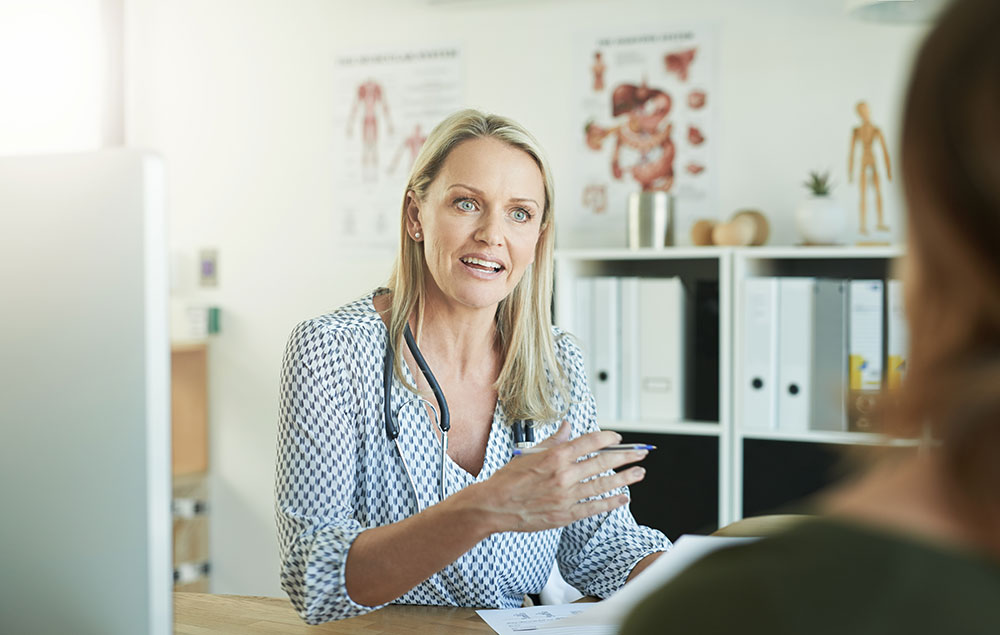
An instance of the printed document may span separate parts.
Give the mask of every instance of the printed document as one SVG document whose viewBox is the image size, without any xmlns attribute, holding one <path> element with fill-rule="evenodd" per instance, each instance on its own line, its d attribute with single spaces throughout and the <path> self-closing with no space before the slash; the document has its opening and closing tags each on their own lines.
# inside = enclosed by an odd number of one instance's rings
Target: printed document
<svg viewBox="0 0 1000 635">
<path fill-rule="evenodd" d="M 477 611 L 481 618 L 500 635 L 514 635 L 537 630 L 542 635 L 615 635 L 626 617 L 638 603 L 700 558 L 718 549 L 748 543 L 759 539 L 710 536 L 683 535 L 674 543 L 673 547 L 612 596 L 602 602 L 529 607 L 516 609 L 484 610 Z"/>
</svg>

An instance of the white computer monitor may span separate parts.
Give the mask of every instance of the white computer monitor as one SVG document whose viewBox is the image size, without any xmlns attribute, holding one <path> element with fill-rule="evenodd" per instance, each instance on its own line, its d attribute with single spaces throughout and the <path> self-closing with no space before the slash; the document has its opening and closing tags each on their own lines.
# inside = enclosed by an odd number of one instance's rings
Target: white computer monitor
<svg viewBox="0 0 1000 635">
<path fill-rule="evenodd" d="M 0 158 L 0 487 L 0 633 L 168 634 L 171 629 L 172 568 L 171 559 L 168 294 L 163 164 L 149 153 L 122 150 L 70 155 Z"/>
</svg>

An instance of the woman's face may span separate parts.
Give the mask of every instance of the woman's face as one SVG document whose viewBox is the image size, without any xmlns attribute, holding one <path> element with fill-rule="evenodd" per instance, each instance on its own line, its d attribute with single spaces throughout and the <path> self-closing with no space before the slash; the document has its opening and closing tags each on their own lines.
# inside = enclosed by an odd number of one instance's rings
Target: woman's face
<svg viewBox="0 0 1000 635">
<path fill-rule="evenodd" d="M 535 257 L 535 250 L 539 237 L 545 194 L 541 171 L 532 157 L 523 151 L 494 138 L 479 138 L 463 142 L 451 151 L 435 180 L 430 184 L 424 201 L 418 201 L 411 192 L 407 208 L 409 233 L 412 238 L 420 231 L 429 277 L 427 285 L 431 301 L 436 295 L 447 302 L 470 308 L 493 308 L 514 289 Z"/>
</svg>

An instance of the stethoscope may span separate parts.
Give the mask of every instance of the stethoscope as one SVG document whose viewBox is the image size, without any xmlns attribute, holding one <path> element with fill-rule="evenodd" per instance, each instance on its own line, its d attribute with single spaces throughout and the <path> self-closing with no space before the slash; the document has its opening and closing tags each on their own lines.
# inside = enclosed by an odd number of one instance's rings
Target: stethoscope
<svg viewBox="0 0 1000 635">
<path fill-rule="evenodd" d="M 408 324 L 404 328 L 404 339 L 417 364 L 419 369 L 429 385 L 437 403 L 437 408 L 423 397 L 416 395 L 404 402 L 396 412 L 414 402 L 422 402 L 427 404 L 433 412 L 441 433 L 440 470 L 440 501 L 445 499 L 445 459 L 448 445 L 447 434 L 450 429 L 450 414 L 446 398 L 441 388 L 420 351 Z M 394 355 L 391 340 L 387 337 L 383 368 L 384 410 L 386 433 L 389 440 L 394 442 L 403 462 L 404 468 L 416 494 L 417 490 L 399 441 L 400 427 L 391 407 L 391 390 Z M 535 442 L 534 424 L 530 421 L 517 420 L 512 427 L 513 441 L 517 448 L 531 447 Z"/>
</svg>

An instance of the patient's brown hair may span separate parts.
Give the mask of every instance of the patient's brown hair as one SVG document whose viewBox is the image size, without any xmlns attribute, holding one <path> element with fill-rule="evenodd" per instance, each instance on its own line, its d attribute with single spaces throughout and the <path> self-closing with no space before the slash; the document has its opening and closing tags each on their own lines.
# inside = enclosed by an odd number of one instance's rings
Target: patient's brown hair
<svg viewBox="0 0 1000 635">
<path fill-rule="evenodd" d="M 996 0 L 958 0 L 946 10 L 920 50 L 909 87 L 902 134 L 902 164 L 909 219 L 909 251 L 906 281 L 907 313 L 911 337 L 907 375 L 900 390 L 886 410 L 885 431 L 902 436 L 920 436 L 926 425 L 938 441 L 954 489 L 969 505 L 992 515 L 1000 514 L 1000 3 Z"/>
</svg>

